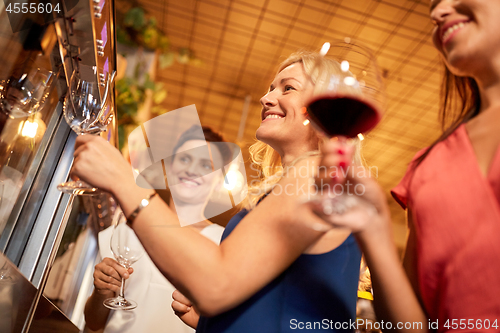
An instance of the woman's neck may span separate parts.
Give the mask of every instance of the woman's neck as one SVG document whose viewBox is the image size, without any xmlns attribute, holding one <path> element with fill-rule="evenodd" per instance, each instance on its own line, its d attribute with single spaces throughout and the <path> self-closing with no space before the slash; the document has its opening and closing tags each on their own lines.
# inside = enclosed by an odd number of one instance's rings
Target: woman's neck
<svg viewBox="0 0 500 333">
<path fill-rule="evenodd" d="M 295 144 L 284 148 L 283 150 L 279 151 L 282 167 L 291 166 L 293 161 L 311 151 L 318 150 L 318 143 L 311 139 L 307 139 L 307 143 L 300 145 Z"/>
<path fill-rule="evenodd" d="M 488 110 L 492 108 L 496 108 L 500 106 L 500 57 L 496 57 L 492 61 L 490 65 L 484 66 L 483 65 L 482 69 L 475 78 L 478 85 L 481 101 L 481 108 L 480 112 Z"/>
<path fill-rule="evenodd" d="M 485 87 L 479 86 L 481 102 L 481 108 L 480 112 L 487 111 L 485 110 L 499 109 L 500 105 L 500 81 L 499 83 L 490 85 Z"/>
</svg>

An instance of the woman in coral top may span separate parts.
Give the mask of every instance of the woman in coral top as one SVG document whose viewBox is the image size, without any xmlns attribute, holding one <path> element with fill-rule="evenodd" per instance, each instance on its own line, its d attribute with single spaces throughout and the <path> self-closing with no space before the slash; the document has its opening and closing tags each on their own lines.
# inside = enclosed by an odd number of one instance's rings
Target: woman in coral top
<svg viewBox="0 0 500 333">
<path fill-rule="evenodd" d="M 411 163 L 402 181 L 392 192 L 396 200 L 407 210 L 409 223 L 409 236 L 403 269 L 400 265 L 390 231 L 390 218 L 384 194 L 372 179 L 351 179 L 367 187 L 361 205 L 342 216 L 324 215 L 319 206 L 314 207 L 327 221 L 352 228 L 365 254 L 372 273 L 375 301 L 379 318 L 389 320 L 396 329 L 397 322 L 406 323 L 420 322 L 422 326 L 406 324 L 421 332 L 435 327 L 440 331 L 456 330 L 473 331 L 498 331 L 500 324 L 500 284 L 496 282 L 500 274 L 500 163 L 499 143 L 500 135 L 500 1 L 484 0 L 432 0 L 430 10 L 430 17 L 434 24 L 433 41 L 446 66 L 443 94 L 442 119 L 448 119 L 450 114 L 457 115 L 448 129 L 429 147 L 418 153 Z M 350 161 L 349 154 L 339 154 L 341 143 L 331 142 L 323 147 L 323 166 L 332 167 Z"/>
</svg>

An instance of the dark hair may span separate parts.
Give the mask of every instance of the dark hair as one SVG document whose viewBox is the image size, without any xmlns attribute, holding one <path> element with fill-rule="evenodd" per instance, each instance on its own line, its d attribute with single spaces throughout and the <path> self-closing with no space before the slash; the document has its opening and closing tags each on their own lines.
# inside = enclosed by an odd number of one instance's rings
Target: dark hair
<svg viewBox="0 0 500 333">
<path fill-rule="evenodd" d="M 470 77 L 460 77 L 452 74 L 445 65 L 441 91 L 441 105 L 439 117 L 443 131 L 440 137 L 431 144 L 423 154 L 414 161 L 416 168 L 425 159 L 430 152 L 439 142 L 443 141 L 457 129 L 462 124 L 473 118 L 479 114 L 481 103 L 479 89 L 476 81 Z"/>
<path fill-rule="evenodd" d="M 200 131 L 200 126 L 194 125 L 181 134 L 176 144 L 173 149 L 173 156 L 177 151 L 185 142 L 193 140 L 206 140 L 207 142 L 211 142 L 218 143 L 216 146 L 219 150 L 222 156 L 223 161 L 224 165 L 229 164 L 233 158 L 233 154 L 232 150 L 225 140 L 221 134 L 211 129 L 210 127 L 202 126 Z"/>
</svg>

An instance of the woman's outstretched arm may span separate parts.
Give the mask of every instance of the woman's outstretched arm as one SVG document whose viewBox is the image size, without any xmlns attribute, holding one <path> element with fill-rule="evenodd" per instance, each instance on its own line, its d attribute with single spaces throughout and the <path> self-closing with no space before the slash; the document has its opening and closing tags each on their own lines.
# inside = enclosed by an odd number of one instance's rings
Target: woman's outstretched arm
<svg viewBox="0 0 500 333">
<path fill-rule="evenodd" d="M 311 173 L 314 168 L 312 160 L 308 159 L 298 163 L 296 167 L 305 172 L 296 172 L 303 177 L 284 177 L 273 192 L 243 219 L 231 234 L 219 247 L 190 228 L 180 228 L 178 218 L 161 199 L 153 198 L 149 206 L 140 212 L 133 224 L 133 228 L 149 255 L 163 274 L 205 315 L 212 316 L 228 310 L 243 302 L 270 282 L 281 273 L 305 250 L 321 238 L 324 232 L 315 230 L 304 221 L 310 221 L 311 217 L 300 216 L 296 211 L 297 199 L 308 191 Z M 98 137 L 81 136 L 77 138 L 73 174 L 101 189 L 111 192 L 118 201 L 126 216 L 130 215 L 142 200 L 150 195 L 152 190 L 139 188 L 134 182 L 131 169 L 116 149 Z M 336 237 L 329 237 L 333 248 L 341 244 L 349 235 L 349 231 L 331 231 Z"/>
</svg>

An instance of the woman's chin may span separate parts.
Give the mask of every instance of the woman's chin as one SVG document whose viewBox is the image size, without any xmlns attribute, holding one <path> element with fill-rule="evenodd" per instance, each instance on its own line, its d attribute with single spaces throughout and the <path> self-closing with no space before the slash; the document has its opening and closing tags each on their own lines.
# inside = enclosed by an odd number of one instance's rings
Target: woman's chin
<svg viewBox="0 0 500 333">
<path fill-rule="evenodd" d="M 257 129 L 256 134 L 256 139 L 267 144 L 269 144 L 274 141 L 275 140 L 273 140 L 277 133 L 269 128 L 267 128 L 263 127 L 261 123 L 261 126 Z"/>
<path fill-rule="evenodd" d="M 182 185 L 175 185 L 178 187 L 174 190 L 171 190 L 171 194 L 174 199 L 174 200 L 183 201 L 181 202 L 191 203 L 192 200 L 193 202 L 193 197 L 197 194 L 198 194 L 199 189 L 195 188 L 189 188 L 185 187 Z"/>
</svg>

